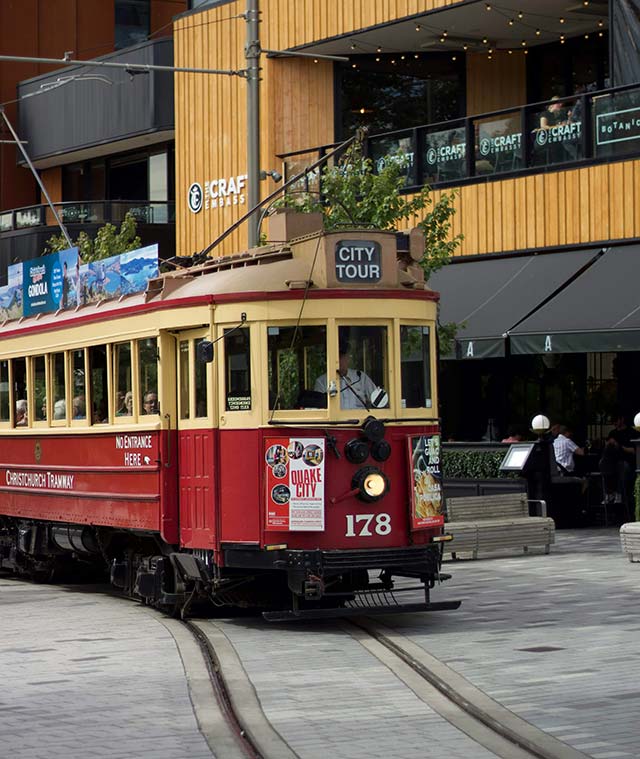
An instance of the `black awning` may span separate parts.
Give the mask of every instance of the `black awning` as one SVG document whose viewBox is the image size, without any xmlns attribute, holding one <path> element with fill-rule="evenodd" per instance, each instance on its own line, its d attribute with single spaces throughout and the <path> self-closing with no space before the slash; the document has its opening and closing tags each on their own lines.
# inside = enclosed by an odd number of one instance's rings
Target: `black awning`
<svg viewBox="0 0 640 759">
<path fill-rule="evenodd" d="M 582 352 L 610 352 L 640 350 L 640 244 L 608 249 L 591 267 L 585 270 L 558 295 L 510 331 L 511 354 L 577 353 Z"/>
<path fill-rule="evenodd" d="M 444 324 L 452 322 L 460 325 L 456 338 L 456 354 L 449 358 L 475 359 L 505 356 L 505 335 L 516 325 L 541 306 L 597 256 L 601 249 L 576 250 L 557 253 L 474 260 L 458 259 L 429 277 L 429 286 L 440 293 L 440 322 Z"/>
</svg>

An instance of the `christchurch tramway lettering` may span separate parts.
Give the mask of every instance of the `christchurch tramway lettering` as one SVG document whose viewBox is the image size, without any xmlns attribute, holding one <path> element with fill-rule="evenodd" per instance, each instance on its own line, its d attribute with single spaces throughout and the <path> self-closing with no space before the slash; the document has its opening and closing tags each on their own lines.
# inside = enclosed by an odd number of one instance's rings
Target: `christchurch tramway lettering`
<svg viewBox="0 0 640 759">
<path fill-rule="evenodd" d="M 6 470 L 6 485 L 27 488 L 45 488 L 59 490 L 73 490 L 74 485 L 75 475 L 67 474 L 61 474 L 49 472 L 26 472 Z"/>
</svg>

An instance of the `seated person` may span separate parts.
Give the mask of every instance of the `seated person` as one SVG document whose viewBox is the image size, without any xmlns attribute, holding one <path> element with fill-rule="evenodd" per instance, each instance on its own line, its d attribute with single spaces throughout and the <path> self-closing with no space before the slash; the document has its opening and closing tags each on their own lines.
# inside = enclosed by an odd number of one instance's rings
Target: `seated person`
<svg viewBox="0 0 640 759">
<path fill-rule="evenodd" d="M 66 403 L 65 399 L 58 399 L 54 405 L 54 420 L 64 420 L 66 417 Z"/>
<path fill-rule="evenodd" d="M 507 437 L 501 440 L 502 443 L 512 443 L 524 441 L 525 437 L 523 430 L 517 425 L 510 425 L 507 430 Z"/>
<path fill-rule="evenodd" d="M 340 384 L 340 409 L 364 409 L 371 406 L 371 393 L 378 388 L 371 378 L 364 372 L 350 368 L 350 347 L 348 343 L 341 343 L 339 347 L 339 367 L 338 372 Z M 315 391 L 326 395 L 330 382 L 325 373 L 317 378 L 314 387 Z"/>
<path fill-rule="evenodd" d="M 28 422 L 27 413 L 27 399 L 20 399 L 16 401 L 15 422 L 15 427 L 22 426 L 27 426 Z"/>
<path fill-rule="evenodd" d="M 132 391 L 127 391 L 124 396 L 122 404 L 116 413 L 117 417 L 132 415 L 133 411 L 133 395 Z"/>
<path fill-rule="evenodd" d="M 541 115 L 540 118 L 540 129 L 549 129 L 557 125 L 567 123 L 567 112 L 563 104 L 557 96 L 552 97 L 553 101 Z"/>
<path fill-rule="evenodd" d="M 584 448 L 579 447 L 572 439 L 572 430 L 564 425 L 560 425 L 558 434 L 553 443 L 554 452 L 557 464 L 561 474 L 573 474 L 575 467 L 574 455 L 584 456 L 585 452 Z"/>
<path fill-rule="evenodd" d="M 157 393 L 150 391 L 145 394 L 143 400 L 143 414 L 158 414 L 159 412 Z"/>
<path fill-rule="evenodd" d="M 602 456 L 599 462 L 599 468 L 603 476 L 604 491 L 604 499 L 608 502 L 628 503 L 632 494 L 635 474 L 635 450 L 632 441 L 635 436 L 633 432 L 627 425 L 623 416 L 619 416 L 616 420 L 614 428 L 608 433 Z"/>
<path fill-rule="evenodd" d="M 73 398 L 72 403 L 72 409 L 73 419 L 86 419 L 86 409 L 85 400 L 84 396 L 80 395 Z"/>
</svg>

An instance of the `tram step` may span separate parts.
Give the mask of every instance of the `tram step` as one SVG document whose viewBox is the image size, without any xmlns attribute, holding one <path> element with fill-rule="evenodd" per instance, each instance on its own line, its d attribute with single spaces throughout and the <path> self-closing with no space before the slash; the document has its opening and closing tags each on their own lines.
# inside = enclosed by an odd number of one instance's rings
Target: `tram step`
<svg viewBox="0 0 640 759">
<path fill-rule="evenodd" d="M 316 609 L 287 610 L 268 612 L 263 612 L 263 618 L 269 622 L 292 621 L 297 621 L 315 619 L 323 619 L 342 618 L 356 616 L 371 616 L 375 615 L 453 610 L 460 606 L 461 601 L 452 601 L 448 602 L 420 603 L 393 605 Z"/>
</svg>

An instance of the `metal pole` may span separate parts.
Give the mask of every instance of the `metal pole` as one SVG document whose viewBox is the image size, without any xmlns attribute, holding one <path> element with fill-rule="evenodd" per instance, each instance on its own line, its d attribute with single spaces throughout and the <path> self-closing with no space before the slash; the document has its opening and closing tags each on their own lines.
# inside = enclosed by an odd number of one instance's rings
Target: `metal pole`
<svg viewBox="0 0 640 759">
<path fill-rule="evenodd" d="M 247 0 L 246 23 L 246 39 L 245 56 L 247 63 L 247 169 L 248 203 L 252 209 L 258 206 L 260 197 L 260 112 L 259 93 L 260 71 L 259 6 L 259 0 Z M 248 231 L 248 247 L 252 248 L 258 245 L 258 218 L 255 213 L 249 220 Z"/>
<path fill-rule="evenodd" d="M 4 108 L 0 105 L 0 114 L 12 135 L 16 144 L 21 152 L 41 190 L 51 210 L 60 229 L 68 244 L 69 248 L 74 246 L 64 224 L 59 216 L 43 183 L 40 177 L 32 163 L 22 143 L 19 139 L 10 122 L 5 112 Z"/>
</svg>

